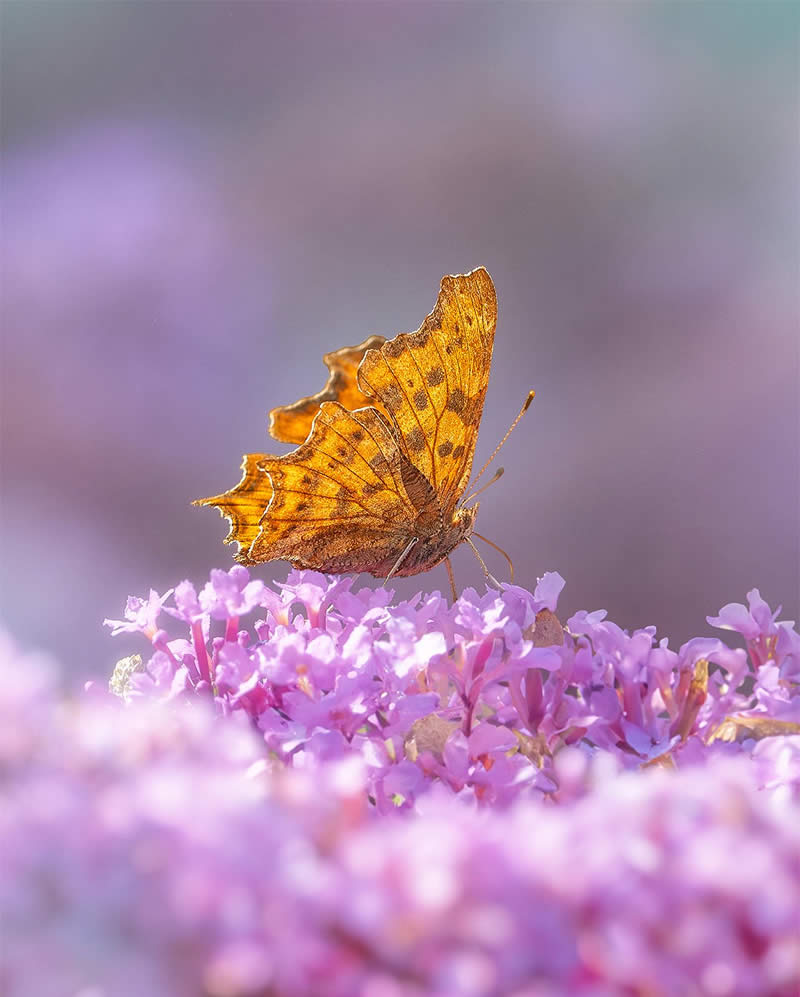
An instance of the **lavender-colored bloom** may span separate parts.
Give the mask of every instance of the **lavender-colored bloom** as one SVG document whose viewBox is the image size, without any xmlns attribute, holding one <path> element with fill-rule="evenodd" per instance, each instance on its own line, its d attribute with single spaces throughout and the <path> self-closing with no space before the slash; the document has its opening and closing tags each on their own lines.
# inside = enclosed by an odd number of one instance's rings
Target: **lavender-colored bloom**
<svg viewBox="0 0 800 997">
<path fill-rule="evenodd" d="M 519 797 L 559 797 L 558 753 L 573 747 L 590 757 L 608 755 L 618 769 L 638 769 L 649 764 L 694 765 L 728 750 L 721 745 L 734 741 L 749 756 L 762 736 L 800 734 L 800 665 L 800 639 L 790 623 L 774 623 L 775 616 L 753 591 L 749 609 L 725 607 L 717 619 L 737 622 L 751 633 L 747 653 L 715 638 L 697 638 L 672 651 L 651 626 L 628 634 L 599 612 L 577 612 L 562 629 L 554 614 L 564 579 L 553 572 L 542 577 L 534 593 L 512 585 L 480 595 L 469 588 L 452 607 L 438 593 L 395 604 L 386 589 L 352 591 L 352 579 L 295 571 L 276 590 L 252 579 L 239 565 L 228 572 L 215 571 L 198 598 L 190 582 L 179 583 L 165 612 L 189 627 L 185 638 L 155 629 L 162 597 L 129 601 L 131 626 L 116 624 L 117 631 L 139 629 L 149 637 L 155 653 L 126 683 L 126 695 L 166 700 L 199 694 L 222 715 L 243 711 L 264 737 L 266 752 L 290 768 L 313 768 L 330 757 L 352 756 L 366 766 L 370 797 L 379 811 L 413 807 L 436 785 L 488 807 Z M 251 630 L 241 629 L 243 616 L 257 614 Z M 783 765 L 786 780 L 794 785 L 794 767 Z M 402 793 L 393 769 L 403 765 Z M 769 718 L 784 725 L 779 730 L 762 726 Z"/>
<path fill-rule="evenodd" d="M 139 632 L 150 638 L 157 632 L 157 622 L 164 603 L 173 594 L 173 590 L 169 590 L 161 596 L 152 588 L 147 599 L 130 596 L 127 601 L 123 620 L 114 620 L 106 619 L 103 624 L 112 627 L 112 635 L 128 632 L 132 633 Z"/>
<path fill-rule="evenodd" d="M 707 617 L 707 621 L 712 625 L 722 628 L 737 631 L 749 641 L 754 640 L 761 636 L 767 636 L 776 632 L 775 620 L 780 613 L 781 607 L 773 613 L 767 604 L 762 598 L 758 589 L 754 589 L 747 593 L 748 607 L 737 603 L 730 603 L 722 607 L 717 617 Z"/>
<path fill-rule="evenodd" d="M 723 607 L 718 616 L 706 618 L 710 624 L 740 633 L 745 639 L 748 657 L 755 675 L 754 701 L 741 711 L 744 717 L 756 716 L 776 718 L 800 726 L 800 634 L 795 630 L 793 621 L 776 621 L 781 610 L 772 611 L 756 588 L 747 593 L 748 606 L 732 603 Z"/>
<path fill-rule="evenodd" d="M 165 612 L 175 618 L 190 624 L 202 618 L 205 611 L 201 604 L 194 586 L 189 580 L 184 580 L 174 587 L 174 607 L 165 607 Z"/>
<path fill-rule="evenodd" d="M 0 978 L 9 997 L 58 997 L 66 993 L 108 993 L 120 997 L 192 997 L 313 996 L 490 997 L 500 994 L 600 995 L 710 993 L 735 997 L 791 997 L 800 985 L 798 926 L 800 918 L 800 802 L 783 790 L 800 760 L 799 738 L 765 738 L 754 748 L 668 773 L 657 767 L 621 772 L 617 754 L 567 748 L 556 755 L 554 807 L 538 794 L 510 792 L 524 755 L 509 752 L 516 736 L 485 718 L 466 736 L 458 722 L 437 748 L 417 725 L 419 744 L 444 767 L 433 792 L 423 792 L 431 775 L 408 759 L 395 761 L 376 784 L 369 770 L 380 740 L 368 739 L 372 751 L 348 752 L 342 734 L 317 729 L 291 768 L 265 756 L 263 743 L 243 710 L 219 717 L 220 696 L 146 703 L 93 694 L 65 709 L 46 670 L 5 644 L 0 670 L 0 730 L 9 731 L 23 714 L 37 716 L 14 745 L 0 737 L 0 846 L 7 868 L 0 885 Z M 469 776 L 476 759 L 482 760 L 480 780 Z M 452 791 L 458 775 L 470 793 Z"/>
<path fill-rule="evenodd" d="M 250 581 L 247 569 L 236 564 L 227 572 L 217 569 L 212 570 L 210 579 L 201 592 L 199 598 L 199 603 L 204 612 L 208 613 L 212 619 L 225 620 L 249 613 L 258 606 L 263 604 L 265 589 L 264 583 L 259 580 Z"/>
</svg>

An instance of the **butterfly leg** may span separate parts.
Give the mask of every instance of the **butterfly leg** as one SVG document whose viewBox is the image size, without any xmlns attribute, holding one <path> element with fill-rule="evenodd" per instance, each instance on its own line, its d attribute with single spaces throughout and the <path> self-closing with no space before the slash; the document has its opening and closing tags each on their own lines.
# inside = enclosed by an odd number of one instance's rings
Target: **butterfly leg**
<svg viewBox="0 0 800 997">
<path fill-rule="evenodd" d="M 489 571 L 488 568 L 474 544 L 469 537 L 465 537 L 464 539 L 472 549 L 480 564 L 484 572 L 487 581 L 492 585 L 499 590 L 500 588 L 500 584 Z"/>
<path fill-rule="evenodd" d="M 512 560 L 508 554 L 504 550 L 487 538 L 473 530 L 471 534 L 486 543 L 500 553 L 506 560 L 509 566 L 510 572 L 510 580 L 513 584 L 514 578 L 514 568 Z"/>
<path fill-rule="evenodd" d="M 449 557 L 445 557 L 445 561 L 451 588 L 452 597 L 454 604 L 457 600 L 458 596 L 451 562 Z"/>
<path fill-rule="evenodd" d="M 418 538 L 412 538 L 395 562 L 392 568 L 386 577 L 383 583 L 384 588 L 388 582 L 394 575 L 400 567 L 414 545 L 418 542 Z"/>
</svg>

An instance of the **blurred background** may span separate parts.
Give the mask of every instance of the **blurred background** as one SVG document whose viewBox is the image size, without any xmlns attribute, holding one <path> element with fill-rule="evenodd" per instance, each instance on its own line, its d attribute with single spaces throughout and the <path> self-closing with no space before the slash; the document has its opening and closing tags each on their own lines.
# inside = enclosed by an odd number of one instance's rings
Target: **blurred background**
<svg viewBox="0 0 800 997">
<path fill-rule="evenodd" d="M 710 630 L 704 616 L 756 586 L 790 618 L 798 616 L 800 556 L 798 277 L 800 273 L 799 6 L 792 3 L 492 3 L 6 2 L 2 6 L 2 615 L 16 637 L 54 652 L 78 681 L 138 647 L 106 636 L 101 620 L 122 615 L 125 599 L 232 564 L 221 518 L 188 502 L 235 485 L 244 451 L 289 450 L 266 437 L 266 411 L 320 389 L 325 378 L 321 354 L 367 337 L 415 329 L 434 304 L 441 275 L 486 265 L 497 284 L 499 314 L 493 368 L 476 457 L 486 458 L 532 386 L 537 400 L 502 454 L 507 475 L 483 497 L 478 529 L 511 553 L 522 585 L 551 569 L 567 578 L 562 610 L 603 608 L 626 628 L 653 624 L 674 644 Z M 396 585 L 401 594 L 448 585 L 440 567 Z M 478 584 L 482 574 L 464 547 L 453 558 L 459 585 Z M 256 573 L 281 580 L 288 566 L 273 562 Z M 489 566 L 504 579 L 504 562 L 489 549 Z"/>
</svg>

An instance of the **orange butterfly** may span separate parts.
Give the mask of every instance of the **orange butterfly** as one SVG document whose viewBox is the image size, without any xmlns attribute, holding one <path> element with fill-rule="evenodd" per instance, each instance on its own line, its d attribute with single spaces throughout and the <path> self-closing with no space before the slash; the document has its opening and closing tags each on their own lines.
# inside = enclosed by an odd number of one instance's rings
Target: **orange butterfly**
<svg viewBox="0 0 800 997">
<path fill-rule="evenodd" d="M 322 392 L 270 412 L 270 434 L 279 441 L 300 444 L 295 451 L 284 456 L 246 454 L 240 484 L 222 494 L 193 503 L 216 506 L 231 525 L 226 542 L 238 542 L 237 561 L 249 565 L 282 558 L 299 567 L 335 573 L 364 571 L 381 578 L 412 575 L 446 561 L 454 596 L 455 587 L 448 555 L 463 541 L 471 545 L 490 580 L 494 582 L 473 544 L 474 526 L 478 505 L 466 506 L 462 500 L 469 480 L 490 369 L 497 312 L 495 288 L 487 271 L 480 267 L 469 274 L 443 277 L 436 305 L 416 332 L 400 334 L 388 341 L 378 335 L 323 357 L 330 376 Z M 482 474 L 530 404 L 532 391 L 518 416 L 478 476 Z"/>
</svg>

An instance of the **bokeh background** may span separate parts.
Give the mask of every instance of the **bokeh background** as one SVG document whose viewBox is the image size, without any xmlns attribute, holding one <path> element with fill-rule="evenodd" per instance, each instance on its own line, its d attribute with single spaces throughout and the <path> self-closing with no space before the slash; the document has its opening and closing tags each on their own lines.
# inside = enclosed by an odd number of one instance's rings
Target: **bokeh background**
<svg viewBox="0 0 800 997">
<path fill-rule="evenodd" d="M 550 569 L 565 575 L 564 610 L 605 608 L 624 627 L 655 624 L 674 644 L 709 630 L 703 617 L 755 585 L 790 617 L 798 615 L 800 552 L 798 322 L 800 260 L 799 17 L 794 3 L 462 3 L 30 2 L 2 5 L 2 615 L 16 637 L 53 651 L 76 678 L 107 670 L 126 650 L 100 627 L 103 616 L 120 617 L 125 599 L 232 563 L 217 513 L 188 507 L 190 499 L 224 490 L 238 480 L 241 453 L 265 450 L 267 409 L 317 390 L 325 379 L 320 354 L 375 334 L 415 329 L 434 302 L 441 275 L 486 265 L 498 286 L 500 323 L 477 458 L 487 456 L 533 385 L 537 401 L 502 455 L 507 475 L 484 496 L 478 528 L 511 553 L 523 585 Z M 466 547 L 454 556 L 458 582 L 476 585 L 482 576 Z M 401 592 L 448 585 L 443 567 L 397 585 Z M 258 571 L 280 580 L 287 566 L 276 562 Z M 504 563 L 489 549 L 489 564 L 503 578 Z"/>
</svg>

